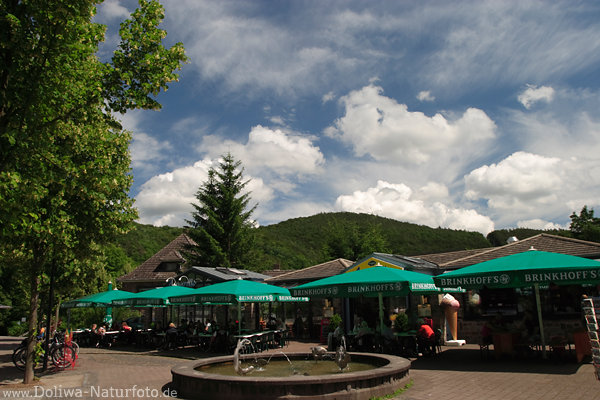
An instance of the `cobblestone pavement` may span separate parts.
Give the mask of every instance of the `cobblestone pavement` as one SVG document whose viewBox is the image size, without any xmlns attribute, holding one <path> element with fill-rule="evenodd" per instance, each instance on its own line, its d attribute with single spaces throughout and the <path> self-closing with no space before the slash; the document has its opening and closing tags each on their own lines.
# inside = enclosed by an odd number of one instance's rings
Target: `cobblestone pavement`
<svg viewBox="0 0 600 400">
<path fill-rule="evenodd" d="M 524 360 L 481 358 L 478 346 L 468 345 L 460 348 L 444 347 L 442 353 L 430 358 L 413 359 L 410 374 L 412 385 L 407 390 L 393 398 L 394 400 L 515 399 L 533 400 L 570 399 L 600 399 L 600 384 L 593 375 L 593 366 L 589 363 L 578 364 L 571 360 Z M 19 398 L 48 399 L 154 398 L 170 392 L 171 366 L 206 356 L 194 349 L 189 348 L 163 352 L 116 348 L 110 349 L 82 348 L 75 367 L 66 371 L 41 373 L 35 384 L 27 386 L 22 384 L 22 373 L 13 366 L 11 359 L 12 350 L 21 340 L 17 338 L 0 337 L 0 399 Z M 308 351 L 316 343 L 292 342 L 283 352 Z"/>
</svg>

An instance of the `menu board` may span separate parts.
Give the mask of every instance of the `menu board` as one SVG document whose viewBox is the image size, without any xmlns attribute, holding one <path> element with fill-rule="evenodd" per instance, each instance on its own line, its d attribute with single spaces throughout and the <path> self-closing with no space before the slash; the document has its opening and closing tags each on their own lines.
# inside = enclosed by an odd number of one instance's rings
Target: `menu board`
<svg viewBox="0 0 600 400">
<path fill-rule="evenodd" d="M 595 375 L 598 380 L 600 380 L 600 346 L 599 333 L 598 318 L 600 318 L 600 297 L 596 297 L 592 298 L 585 298 L 582 302 L 582 308 L 585 318 L 587 331 L 590 341 L 592 353 L 592 359 L 595 371 Z"/>
</svg>

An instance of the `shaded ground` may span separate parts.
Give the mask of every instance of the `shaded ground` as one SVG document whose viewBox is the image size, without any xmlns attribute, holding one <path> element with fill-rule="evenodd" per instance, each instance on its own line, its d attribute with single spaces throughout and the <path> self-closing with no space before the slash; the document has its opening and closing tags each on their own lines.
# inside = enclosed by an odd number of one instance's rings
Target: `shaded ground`
<svg viewBox="0 0 600 400">
<path fill-rule="evenodd" d="M 524 360 L 481 358 L 478 346 L 469 345 L 459 348 L 443 348 L 443 353 L 431 358 L 412 359 L 413 363 L 410 374 L 413 384 L 407 391 L 396 396 L 395 400 L 456 399 L 541 399 L 589 399 L 600 398 L 600 382 L 593 376 L 593 367 L 590 363 L 578 364 L 570 360 L 548 360 L 528 359 Z M 96 399 L 101 398 L 153 398 L 169 388 L 171 366 L 199 358 L 209 356 L 191 348 L 164 352 L 129 349 L 108 349 L 82 348 L 75 369 L 41 374 L 39 381 L 28 387 L 20 383 L 23 375 L 12 364 L 11 358 L 12 350 L 21 340 L 17 338 L 0 337 L 0 398 L 16 398 L 17 393 L 23 398 L 43 399 L 64 398 Z M 317 344 L 306 342 L 293 342 L 282 351 L 300 351 L 309 352 L 309 348 Z M 25 392 L 15 393 L 8 390 L 29 390 L 29 397 L 23 396 Z M 116 392 L 119 388 L 130 392 Z M 108 391 L 113 390 L 113 397 Z"/>
</svg>

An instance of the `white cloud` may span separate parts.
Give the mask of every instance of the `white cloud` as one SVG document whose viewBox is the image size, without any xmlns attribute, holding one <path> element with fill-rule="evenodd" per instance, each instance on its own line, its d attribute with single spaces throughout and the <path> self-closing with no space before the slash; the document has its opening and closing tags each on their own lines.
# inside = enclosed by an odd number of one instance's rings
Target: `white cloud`
<svg viewBox="0 0 600 400">
<path fill-rule="evenodd" d="M 561 188 L 565 182 L 562 172 L 563 168 L 560 159 L 546 157 L 534 154 L 522 152 L 516 152 L 499 163 L 480 167 L 468 174 L 465 178 L 467 190 L 467 196 L 472 199 L 487 198 L 489 206 L 496 209 L 509 210 L 517 205 L 528 207 L 533 207 L 556 200 L 557 189 Z"/>
<path fill-rule="evenodd" d="M 541 219 L 529 219 L 531 220 L 518 221 L 516 225 L 520 228 L 524 228 L 544 230 L 568 229 L 568 225 L 562 225 L 552 222 Z"/>
<path fill-rule="evenodd" d="M 474 108 L 468 108 L 460 118 L 450 121 L 440 114 L 430 117 L 420 112 L 409 112 L 406 105 L 397 103 L 394 99 L 382 95 L 383 89 L 377 86 L 370 85 L 343 97 L 339 100 L 345 107 L 345 115 L 337 120 L 334 125 L 326 129 L 325 133 L 350 145 L 358 157 L 368 155 L 379 161 L 386 161 L 402 164 L 423 164 L 442 153 L 456 153 L 464 157 L 469 154 L 468 150 L 472 148 L 480 151 L 484 143 L 495 137 L 495 123 L 481 110 Z"/>
<path fill-rule="evenodd" d="M 578 71 L 584 71 L 596 65 L 600 59 L 600 41 L 596 40 L 600 32 L 600 27 L 585 15 L 597 11 L 583 5 L 565 14 L 565 7 L 570 7 L 568 2 L 544 2 L 528 1 L 516 3 L 489 1 L 485 2 L 467 2 L 430 5 L 421 11 L 422 17 L 415 15 L 426 27 L 436 23 L 436 34 L 440 49 L 422 60 L 420 78 L 429 85 L 455 91 L 466 91 L 467 86 L 481 89 L 496 85 L 510 85 L 516 82 L 547 81 L 577 75 Z"/>
<path fill-rule="evenodd" d="M 272 123 L 276 125 L 284 126 L 285 125 L 285 121 L 284 120 L 281 116 L 273 116 L 268 118 L 268 120 Z"/>
<path fill-rule="evenodd" d="M 205 136 L 199 148 L 200 151 L 208 154 L 214 158 L 227 152 L 231 152 L 237 159 L 241 160 L 244 166 L 255 175 L 259 172 L 274 174 L 279 176 L 313 174 L 318 172 L 325 162 L 324 157 L 319 148 L 312 143 L 313 138 L 296 134 L 280 129 L 272 129 L 258 125 L 251 129 L 246 144 L 224 139 L 217 136 Z"/>
<path fill-rule="evenodd" d="M 555 92 L 553 88 L 548 86 L 544 86 L 538 87 L 534 85 L 527 85 L 527 89 L 521 93 L 518 97 L 519 102 L 523 104 L 526 109 L 530 109 L 533 104 L 537 102 L 543 101 L 547 103 L 551 102 L 553 100 Z"/>
<path fill-rule="evenodd" d="M 419 101 L 424 102 L 432 102 L 435 100 L 435 96 L 433 96 L 429 90 L 425 91 L 422 91 L 418 93 L 417 98 Z"/>
<path fill-rule="evenodd" d="M 555 157 L 549 157 L 523 152 L 518 152 L 511 155 L 497 164 L 482 166 L 465 176 L 466 197 L 474 201 L 485 200 L 488 207 L 490 215 L 494 216 L 496 222 L 504 225 L 518 220 L 531 219 L 531 215 L 540 218 L 550 218 L 565 217 L 568 212 L 565 199 L 578 197 L 581 188 L 577 188 L 577 184 L 567 179 L 574 174 L 574 163 L 568 162 Z"/>
<path fill-rule="evenodd" d="M 335 99 L 335 95 L 333 91 L 331 91 L 322 96 L 322 103 L 324 104 Z"/>
<path fill-rule="evenodd" d="M 143 184 L 136 198 L 136 206 L 139 211 L 139 222 L 157 225 L 184 226 L 187 219 L 191 219 L 192 203 L 197 203 L 195 196 L 196 192 L 208 177 L 208 170 L 215 165 L 215 161 L 207 159 L 196 162 L 192 165 L 176 169 L 170 172 L 154 176 Z M 243 177 L 250 181 L 245 190 L 251 193 L 252 204 L 263 201 L 266 203 L 273 198 L 273 191 L 265 185 L 262 179 L 249 176 Z"/>
<path fill-rule="evenodd" d="M 130 17 L 130 12 L 127 8 L 123 6 L 119 0 L 106 0 L 98 6 L 98 17 L 104 20 L 112 20 L 116 19 L 123 20 Z"/>
<path fill-rule="evenodd" d="M 336 201 L 336 209 L 345 211 L 375 214 L 403 221 L 426 225 L 432 227 L 444 227 L 454 229 L 461 229 L 480 232 L 486 234 L 495 228 L 491 219 L 478 213 L 474 210 L 450 207 L 439 201 L 430 202 L 425 199 L 420 199 L 413 195 L 413 190 L 404 184 L 394 184 L 379 180 L 376 186 L 363 191 L 358 190 L 349 195 L 340 195 Z M 432 185 L 422 190 L 422 192 L 431 191 Z M 439 192 L 439 186 L 436 191 Z"/>
<path fill-rule="evenodd" d="M 167 154 L 172 148 L 171 144 L 166 141 L 160 141 L 141 131 L 140 133 L 134 133 L 132 142 L 130 147 L 132 162 L 132 167 L 144 170 L 151 170 L 155 168 L 157 161 L 165 160 L 167 158 Z"/>
</svg>

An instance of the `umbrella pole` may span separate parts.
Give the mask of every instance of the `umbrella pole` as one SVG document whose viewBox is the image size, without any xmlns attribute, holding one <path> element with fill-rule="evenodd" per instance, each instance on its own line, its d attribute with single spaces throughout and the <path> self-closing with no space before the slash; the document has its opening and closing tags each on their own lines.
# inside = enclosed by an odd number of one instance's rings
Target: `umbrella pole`
<svg viewBox="0 0 600 400">
<path fill-rule="evenodd" d="M 380 331 L 381 335 L 383 333 L 384 325 L 384 320 L 383 301 L 383 296 L 381 292 L 378 293 L 379 309 Z"/>
<path fill-rule="evenodd" d="M 544 331 L 543 325 L 541 305 L 539 290 L 539 284 L 535 282 L 534 286 L 537 308 L 539 328 L 542 348 L 542 358 L 545 359 L 547 358 L 546 351 L 546 347 Z"/>
<path fill-rule="evenodd" d="M 238 335 L 241 336 L 241 311 L 242 303 L 240 302 L 238 302 L 237 313 L 238 311 Z"/>
</svg>

